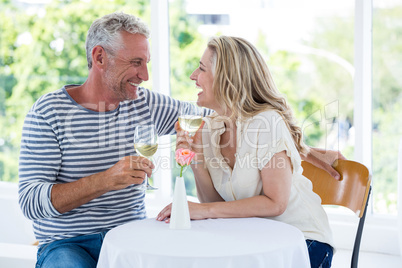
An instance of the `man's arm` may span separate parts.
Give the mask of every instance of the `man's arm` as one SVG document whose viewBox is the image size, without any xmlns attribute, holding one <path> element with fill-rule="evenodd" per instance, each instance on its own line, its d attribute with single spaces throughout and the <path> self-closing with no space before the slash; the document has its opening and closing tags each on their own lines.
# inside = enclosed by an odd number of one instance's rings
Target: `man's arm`
<svg viewBox="0 0 402 268">
<path fill-rule="evenodd" d="M 326 150 L 318 148 L 309 148 L 309 152 L 305 155 L 301 155 L 302 160 L 309 162 L 314 165 L 326 171 L 332 176 L 339 181 L 340 177 L 340 176 L 338 172 L 332 167 L 332 164 L 338 159 L 346 159 L 342 154 L 341 152 L 332 150 Z"/>
<path fill-rule="evenodd" d="M 56 183 L 56 178 L 61 166 L 61 158 L 62 154 L 55 134 L 52 128 L 44 119 L 42 115 L 31 110 L 26 116 L 22 132 L 21 145 L 19 160 L 19 203 L 24 216 L 32 220 L 58 216 L 60 214 L 53 206 L 50 199 L 52 185 Z"/>
<path fill-rule="evenodd" d="M 57 179 L 62 161 L 62 153 L 59 146 L 55 132 L 42 115 L 31 110 L 25 119 L 22 136 L 19 164 L 19 201 L 23 214 L 30 220 L 54 217 L 78 207 L 103 194 L 109 191 L 122 189 L 132 184 L 142 183 L 146 173 L 151 176 L 153 165 L 149 160 L 142 157 L 134 156 L 128 156 L 121 159 L 108 170 L 67 183 L 59 183 Z"/>
<path fill-rule="evenodd" d="M 52 187 L 51 196 L 51 201 L 53 206 L 58 212 L 63 213 L 67 212 L 88 202 L 110 191 L 123 189 L 133 184 L 141 184 L 145 178 L 145 174 L 151 177 L 153 165 L 152 162 L 145 158 L 137 156 L 126 156 L 106 171 L 91 175 L 69 183 L 56 184 Z"/>
</svg>

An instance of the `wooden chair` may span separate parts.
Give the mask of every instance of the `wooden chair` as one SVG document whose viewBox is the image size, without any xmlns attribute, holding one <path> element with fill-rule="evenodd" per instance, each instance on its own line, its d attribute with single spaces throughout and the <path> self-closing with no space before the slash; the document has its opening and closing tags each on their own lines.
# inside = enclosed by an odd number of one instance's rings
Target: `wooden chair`
<svg viewBox="0 0 402 268">
<path fill-rule="evenodd" d="M 303 175 L 312 181 L 313 187 L 313 191 L 321 197 L 322 201 L 322 205 L 336 205 L 345 207 L 350 209 L 360 218 L 354 244 L 351 265 L 352 268 L 357 268 L 359 252 L 361 238 L 365 220 L 366 212 L 369 196 L 371 189 L 371 177 L 367 168 L 363 165 L 357 162 L 346 160 L 337 160 L 332 166 L 341 174 L 341 180 L 337 181 L 327 172 L 305 161 L 302 161 Z"/>
</svg>

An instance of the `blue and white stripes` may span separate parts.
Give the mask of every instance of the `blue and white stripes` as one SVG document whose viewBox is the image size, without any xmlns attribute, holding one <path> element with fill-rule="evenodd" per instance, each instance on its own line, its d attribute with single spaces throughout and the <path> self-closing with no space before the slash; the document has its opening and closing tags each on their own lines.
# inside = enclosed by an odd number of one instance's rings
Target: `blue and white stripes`
<svg viewBox="0 0 402 268">
<path fill-rule="evenodd" d="M 137 100 L 121 102 L 118 108 L 112 111 L 101 113 L 86 109 L 79 105 L 71 98 L 64 87 L 56 91 L 42 96 L 33 106 L 26 117 L 23 129 L 19 165 L 19 202 L 25 216 L 33 221 L 35 234 L 41 245 L 55 240 L 103 231 L 132 220 L 145 218 L 144 192 L 135 190 L 130 186 L 122 190 L 109 192 L 67 213 L 61 214 L 52 206 L 50 199 L 51 188 L 54 184 L 71 182 L 90 175 L 104 171 L 111 167 L 123 157 L 129 155 L 134 155 L 133 138 L 134 128 L 139 124 L 155 124 L 159 135 L 174 134 L 174 124 L 177 120 L 180 102 L 169 97 L 140 88 Z"/>
</svg>

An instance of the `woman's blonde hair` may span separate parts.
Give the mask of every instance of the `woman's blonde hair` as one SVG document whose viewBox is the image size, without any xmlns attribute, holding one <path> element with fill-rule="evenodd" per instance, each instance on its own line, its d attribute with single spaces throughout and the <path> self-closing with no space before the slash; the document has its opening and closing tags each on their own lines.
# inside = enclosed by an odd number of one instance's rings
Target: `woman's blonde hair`
<svg viewBox="0 0 402 268">
<path fill-rule="evenodd" d="M 265 110 L 273 110 L 280 114 L 284 120 L 291 134 L 299 153 L 306 153 L 307 149 L 302 140 L 302 133 L 301 128 L 297 126 L 293 113 L 286 100 L 278 91 L 273 80 L 267 65 L 261 55 L 253 45 L 247 41 L 241 38 L 225 36 L 212 37 L 208 43 L 208 47 L 212 52 L 212 71 L 214 75 L 213 87 L 215 98 L 220 104 L 225 113 L 230 110 L 233 118 L 249 118 Z"/>
</svg>

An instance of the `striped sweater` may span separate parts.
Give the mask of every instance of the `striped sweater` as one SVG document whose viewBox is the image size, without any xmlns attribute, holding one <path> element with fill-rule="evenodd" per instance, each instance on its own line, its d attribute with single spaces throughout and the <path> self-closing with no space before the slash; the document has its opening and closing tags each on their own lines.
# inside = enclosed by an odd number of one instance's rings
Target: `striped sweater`
<svg viewBox="0 0 402 268">
<path fill-rule="evenodd" d="M 43 96 L 37 100 L 27 115 L 23 126 L 19 164 L 19 202 L 24 215 L 33 221 L 34 233 L 40 244 L 44 244 L 57 240 L 104 231 L 133 220 L 145 219 L 146 215 L 144 200 L 144 191 L 133 190 L 133 185 L 121 190 L 108 192 L 89 202 L 66 213 L 60 214 L 52 205 L 50 198 L 51 189 L 54 184 L 71 182 L 90 175 L 104 171 L 111 167 L 123 157 L 135 154 L 133 143 L 133 134 L 136 125 L 154 123 L 160 136 L 174 133 L 174 124 L 177 120 L 179 107 L 182 103 L 167 96 L 140 88 L 137 100 L 121 102 L 118 108 L 112 111 L 104 112 L 97 112 L 86 109 L 74 101 L 64 87 L 58 90 Z"/>
</svg>

